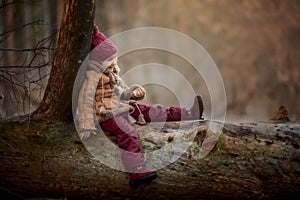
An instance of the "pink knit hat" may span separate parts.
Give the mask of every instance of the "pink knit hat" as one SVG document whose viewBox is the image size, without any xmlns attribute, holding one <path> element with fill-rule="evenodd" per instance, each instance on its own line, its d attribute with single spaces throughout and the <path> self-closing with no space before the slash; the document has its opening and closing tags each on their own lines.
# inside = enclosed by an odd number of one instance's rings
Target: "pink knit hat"
<svg viewBox="0 0 300 200">
<path fill-rule="evenodd" d="M 117 53 L 117 49 L 116 47 L 109 38 L 107 38 L 104 34 L 100 32 L 98 27 L 96 26 L 98 25 L 94 25 L 93 30 L 91 50 L 92 50 L 91 55 L 90 53 L 91 59 L 98 61 L 103 61 L 111 57 Z"/>
</svg>

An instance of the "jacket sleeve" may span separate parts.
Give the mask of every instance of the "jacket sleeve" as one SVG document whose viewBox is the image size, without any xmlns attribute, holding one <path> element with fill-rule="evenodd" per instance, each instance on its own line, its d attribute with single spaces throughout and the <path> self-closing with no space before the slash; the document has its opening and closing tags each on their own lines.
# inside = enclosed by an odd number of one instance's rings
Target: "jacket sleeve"
<svg viewBox="0 0 300 200">
<path fill-rule="evenodd" d="M 119 77 L 118 81 L 118 85 L 115 88 L 116 92 L 118 95 L 120 99 L 120 100 L 124 100 L 125 101 L 129 100 L 131 96 L 130 93 L 130 88 L 125 84 L 123 80 Z"/>
<path fill-rule="evenodd" d="M 123 100 L 127 101 L 130 100 L 134 100 L 139 101 L 144 99 L 145 95 L 143 95 L 143 96 L 139 98 L 135 98 L 133 95 L 133 91 L 138 88 L 142 86 L 136 84 L 129 87 L 128 86 L 124 86 L 125 84 L 121 87 L 123 88 L 121 95 L 120 93 L 120 99 Z"/>
<path fill-rule="evenodd" d="M 101 73 L 97 73 L 97 72 L 93 70 L 90 70 L 86 72 L 86 77 L 83 83 L 79 94 L 78 105 L 78 113 L 79 131 L 84 130 L 96 130 L 96 120 L 95 115 L 96 117 L 95 110 L 95 94 L 99 80 L 101 76 Z"/>
<path fill-rule="evenodd" d="M 135 98 L 133 95 L 133 91 L 138 88 L 143 86 L 141 86 L 136 84 L 129 87 L 126 85 L 119 75 L 119 67 L 115 68 L 115 73 L 118 84 L 116 85 L 114 89 L 115 89 L 115 93 L 119 96 L 120 100 L 128 101 L 129 100 L 134 100 L 139 101 L 143 99 L 144 99 L 145 95 L 139 98 Z"/>
</svg>

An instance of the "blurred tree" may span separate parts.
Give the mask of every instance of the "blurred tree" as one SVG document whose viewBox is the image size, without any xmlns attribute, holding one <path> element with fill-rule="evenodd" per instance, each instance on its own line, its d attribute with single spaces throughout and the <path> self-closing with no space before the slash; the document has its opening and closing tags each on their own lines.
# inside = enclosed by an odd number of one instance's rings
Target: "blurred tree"
<svg viewBox="0 0 300 200">
<path fill-rule="evenodd" d="M 71 118 L 72 114 L 72 90 L 78 69 L 88 53 L 90 49 L 91 36 L 94 17 L 95 4 L 95 0 L 84 1 L 76 0 L 66 0 L 65 9 L 60 29 L 56 52 L 52 64 L 52 68 L 48 84 L 45 93 L 44 98 L 39 108 L 31 115 L 36 119 L 52 118 L 55 119 L 64 119 Z"/>
<path fill-rule="evenodd" d="M 13 116 L 23 115 L 31 112 L 38 106 L 42 99 L 47 83 L 51 67 L 51 61 L 55 51 L 57 27 L 58 15 L 57 11 L 59 3 L 57 1 L 47 0 L 39 1 L 35 0 L 21 1 L 5 0 L 0 2 L 0 19 L 1 23 L 0 30 L 0 93 L 3 97 L 0 101 L 0 118 L 9 118 Z"/>
</svg>

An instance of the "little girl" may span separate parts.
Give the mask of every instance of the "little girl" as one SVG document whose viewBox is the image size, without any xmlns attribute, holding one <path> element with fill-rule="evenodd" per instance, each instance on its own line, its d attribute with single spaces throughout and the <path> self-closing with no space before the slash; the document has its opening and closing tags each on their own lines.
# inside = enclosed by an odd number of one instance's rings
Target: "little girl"
<svg viewBox="0 0 300 200">
<path fill-rule="evenodd" d="M 173 121 L 202 119 L 203 107 L 202 99 L 199 95 L 195 97 L 192 108 L 155 106 L 138 104 L 135 102 L 141 100 L 145 97 L 146 91 L 142 86 L 136 85 L 129 87 L 125 85 L 119 75 L 120 70 L 117 63 L 117 49 L 113 43 L 103 34 L 99 30 L 95 24 L 92 39 L 92 44 L 88 69 L 86 72 L 86 77 L 80 91 L 78 104 L 79 124 L 79 135 L 82 140 L 89 138 L 91 134 L 97 134 L 96 123 L 100 123 L 101 128 L 117 137 L 117 143 L 121 150 L 121 159 L 125 169 L 129 172 L 129 182 L 130 186 L 137 186 L 143 183 L 154 180 L 157 176 L 156 172 L 147 170 L 145 167 L 144 159 L 140 147 L 139 135 L 133 124 L 128 120 L 128 113 L 140 123 L 155 121 Z M 134 104 L 129 104 L 130 101 L 134 101 Z"/>
</svg>

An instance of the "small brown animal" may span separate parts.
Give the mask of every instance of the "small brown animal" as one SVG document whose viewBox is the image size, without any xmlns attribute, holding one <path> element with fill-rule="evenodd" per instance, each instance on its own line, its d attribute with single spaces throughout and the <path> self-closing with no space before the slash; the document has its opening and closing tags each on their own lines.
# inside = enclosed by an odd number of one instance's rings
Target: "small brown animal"
<svg viewBox="0 0 300 200">
<path fill-rule="evenodd" d="M 283 105 L 280 105 L 277 112 L 271 119 L 272 120 L 279 120 L 290 121 L 289 116 L 288 110 L 287 106 Z"/>
</svg>

